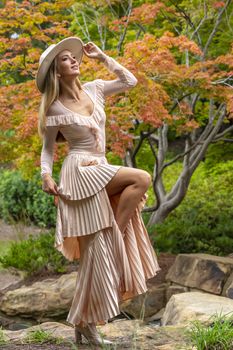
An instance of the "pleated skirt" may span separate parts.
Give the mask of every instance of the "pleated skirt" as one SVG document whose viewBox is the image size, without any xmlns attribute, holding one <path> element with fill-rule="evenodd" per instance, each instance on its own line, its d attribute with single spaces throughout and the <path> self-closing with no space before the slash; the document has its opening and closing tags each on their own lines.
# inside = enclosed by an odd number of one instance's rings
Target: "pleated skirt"
<svg viewBox="0 0 233 350">
<path fill-rule="evenodd" d="M 78 154 L 73 157 L 68 157 L 63 164 L 59 185 L 60 194 L 58 204 L 55 246 L 69 261 L 79 260 L 79 264 L 75 291 L 74 296 L 67 320 L 71 324 L 79 324 L 95 323 L 103 324 L 120 313 L 119 304 L 122 301 L 147 291 L 146 280 L 155 276 L 160 269 L 158 265 L 157 259 L 141 216 L 141 210 L 145 201 L 145 196 L 138 205 L 123 234 L 119 229 L 114 214 L 117 210 L 120 194 L 109 198 L 105 187 L 121 167 L 108 164 L 105 157 L 96 157 L 94 161 L 86 158 L 84 163 Z M 85 238 L 85 250 L 81 251 L 81 242 Z"/>
</svg>

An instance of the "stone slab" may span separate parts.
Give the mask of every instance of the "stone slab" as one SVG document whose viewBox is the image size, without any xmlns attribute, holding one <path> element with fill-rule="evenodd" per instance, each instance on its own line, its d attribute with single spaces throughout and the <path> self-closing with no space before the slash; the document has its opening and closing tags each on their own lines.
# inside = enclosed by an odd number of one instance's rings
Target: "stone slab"
<svg viewBox="0 0 233 350">
<path fill-rule="evenodd" d="M 186 325 L 191 323 L 191 321 L 198 320 L 203 322 L 207 322 L 215 315 L 229 315 L 229 313 L 233 313 L 233 300 L 225 297 L 214 295 L 208 293 L 192 292 L 177 294 L 172 296 L 166 306 L 164 314 L 161 322 L 163 326 L 170 325 Z"/>
<path fill-rule="evenodd" d="M 214 294 L 221 295 L 225 282 L 233 270 L 233 259 L 229 257 L 224 257 L 214 256 L 206 254 L 179 254 L 176 258 L 175 262 L 169 271 L 166 277 L 167 281 L 173 282 L 184 286 L 206 291 Z"/>
<path fill-rule="evenodd" d="M 233 299 L 233 272 L 232 272 L 225 284 L 224 286 L 222 295 L 227 297 Z"/>
<path fill-rule="evenodd" d="M 0 303 L 0 310 L 7 315 L 12 316 L 18 315 L 26 317 L 30 317 L 41 320 L 41 317 L 51 317 L 64 315 L 69 310 L 74 294 L 77 276 L 77 272 L 73 272 L 69 274 L 65 274 L 58 278 L 52 278 L 37 282 L 29 286 L 22 286 L 22 287 L 5 293 Z"/>
</svg>

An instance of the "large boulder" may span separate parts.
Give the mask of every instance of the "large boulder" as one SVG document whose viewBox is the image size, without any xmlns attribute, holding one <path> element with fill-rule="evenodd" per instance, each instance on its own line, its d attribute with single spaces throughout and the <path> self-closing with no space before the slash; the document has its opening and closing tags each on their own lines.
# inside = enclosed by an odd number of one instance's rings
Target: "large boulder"
<svg viewBox="0 0 233 350">
<path fill-rule="evenodd" d="M 222 295 L 227 297 L 233 299 L 233 272 L 232 272 L 225 284 L 224 286 Z"/>
<path fill-rule="evenodd" d="M 58 278 L 52 278 L 37 282 L 29 286 L 23 286 L 12 291 L 7 291 L 0 302 L 0 309 L 5 315 L 12 316 L 18 315 L 22 317 L 27 317 L 42 321 L 47 321 L 54 317 L 64 317 L 69 310 L 73 297 L 75 289 L 77 275 L 76 271 L 71 273 L 63 275 Z M 141 318 L 148 317 L 156 313 L 166 305 L 166 284 L 158 285 L 153 285 L 151 281 L 148 292 L 137 296 L 122 303 L 120 306 L 121 311 L 125 312 L 136 318 Z"/>
<path fill-rule="evenodd" d="M 71 305 L 76 283 L 77 272 L 72 272 L 72 273 L 63 275 L 57 279 L 53 278 L 34 283 L 30 286 L 23 286 L 20 288 L 5 293 L 0 303 L 0 310 L 8 315 L 19 315 L 27 317 L 31 317 L 37 319 L 46 319 L 46 317 L 62 316 L 67 313 Z"/>
<path fill-rule="evenodd" d="M 118 320 L 102 326 L 96 326 L 100 335 L 110 340 L 120 349 L 131 349 L 136 348 L 146 350 L 156 349 L 157 350 L 173 350 L 178 347 L 181 350 L 186 350 L 191 349 L 184 336 L 184 329 L 179 327 L 155 327 L 152 325 L 147 325 L 137 320 Z M 47 332 L 53 336 L 69 342 L 69 348 L 70 350 L 74 341 L 74 334 L 73 327 L 59 323 L 53 322 L 47 322 L 39 325 L 31 327 L 27 329 L 16 331 L 3 331 L 5 338 L 9 343 L 4 345 L 4 349 L 11 350 L 11 344 L 18 343 L 24 344 L 28 334 L 39 329 Z M 87 349 L 86 345 L 77 347 L 80 350 Z"/>
<path fill-rule="evenodd" d="M 157 286 L 151 286 L 146 293 L 139 295 L 131 299 L 125 301 L 120 304 L 120 308 L 121 312 L 126 313 L 131 316 L 135 318 L 142 319 L 147 318 L 157 313 L 161 309 L 165 306 L 166 302 L 166 290 L 167 284 L 162 284 Z"/>
<path fill-rule="evenodd" d="M 181 254 L 176 257 L 175 262 L 170 269 L 166 277 L 167 281 L 169 281 L 180 285 L 205 291 L 214 294 L 221 295 L 224 287 L 225 282 L 233 271 L 233 259 L 230 257 L 224 257 L 214 256 L 206 254 Z"/>
<path fill-rule="evenodd" d="M 172 296 L 166 306 L 165 311 L 162 318 L 162 325 L 185 325 L 189 324 L 192 320 L 199 320 L 205 322 L 209 320 L 212 316 L 217 314 L 225 315 L 233 312 L 233 300 L 228 298 L 207 293 L 197 292 L 189 292 L 187 293 L 177 294 Z"/>
</svg>

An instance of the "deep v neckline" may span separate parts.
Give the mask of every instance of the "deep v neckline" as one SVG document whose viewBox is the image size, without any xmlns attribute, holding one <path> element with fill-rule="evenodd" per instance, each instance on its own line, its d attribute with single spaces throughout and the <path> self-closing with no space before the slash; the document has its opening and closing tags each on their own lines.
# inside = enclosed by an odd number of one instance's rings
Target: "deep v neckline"
<svg viewBox="0 0 233 350">
<path fill-rule="evenodd" d="M 71 113 L 77 115 L 78 115 L 85 118 L 92 118 L 95 112 L 95 108 L 96 104 L 94 100 L 89 93 L 85 88 L 85 86 L 83 86 L 83 90 L 90 99 L 93 104 L 93 110 L 91 114 L 92 115 L 87 116 L 80 113 L 72 110 L 68 108 L 58 99 L 57 100 L 60 105 L 65 109 Z"/>
</svg>

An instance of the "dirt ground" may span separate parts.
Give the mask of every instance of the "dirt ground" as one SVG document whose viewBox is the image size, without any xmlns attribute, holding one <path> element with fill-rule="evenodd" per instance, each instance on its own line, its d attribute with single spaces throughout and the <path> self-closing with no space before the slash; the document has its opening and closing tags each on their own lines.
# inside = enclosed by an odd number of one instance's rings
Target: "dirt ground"
<svg viewBox="0 0 233 350">
<path fill-rule="evenodd" d="M 76 345 L 72 343 L 56 344 L 49 343 L 37 344 L 12 344 L 12 343 L 8 345 L 0 345 L 0 350 L 53 350 L 90 350 L 88 349 L 95 350 L 100 350 L 104 349 L 102 347 L 94 346 L 86 344 L 76 346 Z M 132 348 L 132 341 L 127 341 L 127 340 L 122 343 L 116 344 L 115 344 L 111 347 L 104 347 L 105 350 L 131 350 Z"/>
<path fill-rule="evenodd" d="M 64 344 L 65 345 L 45 344 L 29 344 L 31 345 L 23 344 L 11 344 L 9 345 L 2 345 L 1 344 L 0 349 L 7 350 L 42 350 L 40 349 L 47 350 L 70 350 L 71 348 L 70 344 L 69 346 Z"/>
<path fill-rule="evenodd" d="M 6 345 L 0 346 L 0 350 L 43 350 L 87 350 L 92 349 L 99 350 L 99 348 L 95 348 L 90 346 L 81 346 L 77 347 L 69 345 L 61 345 L 49 344 L 45 345 L 45 344 L 40 345 L 40 344 L 35 345 L 35 344 L 26 345 L 24 344 L 20 345 L 16 345 L 10 344 L 12 345 Z M 121 345 L 121 347 L 115 347 L 114 350 L 128 349 L 131 349 L 126 345 L 128 347 L 125 347 L 125 343 L 124 345 Z"/>
</svg>

